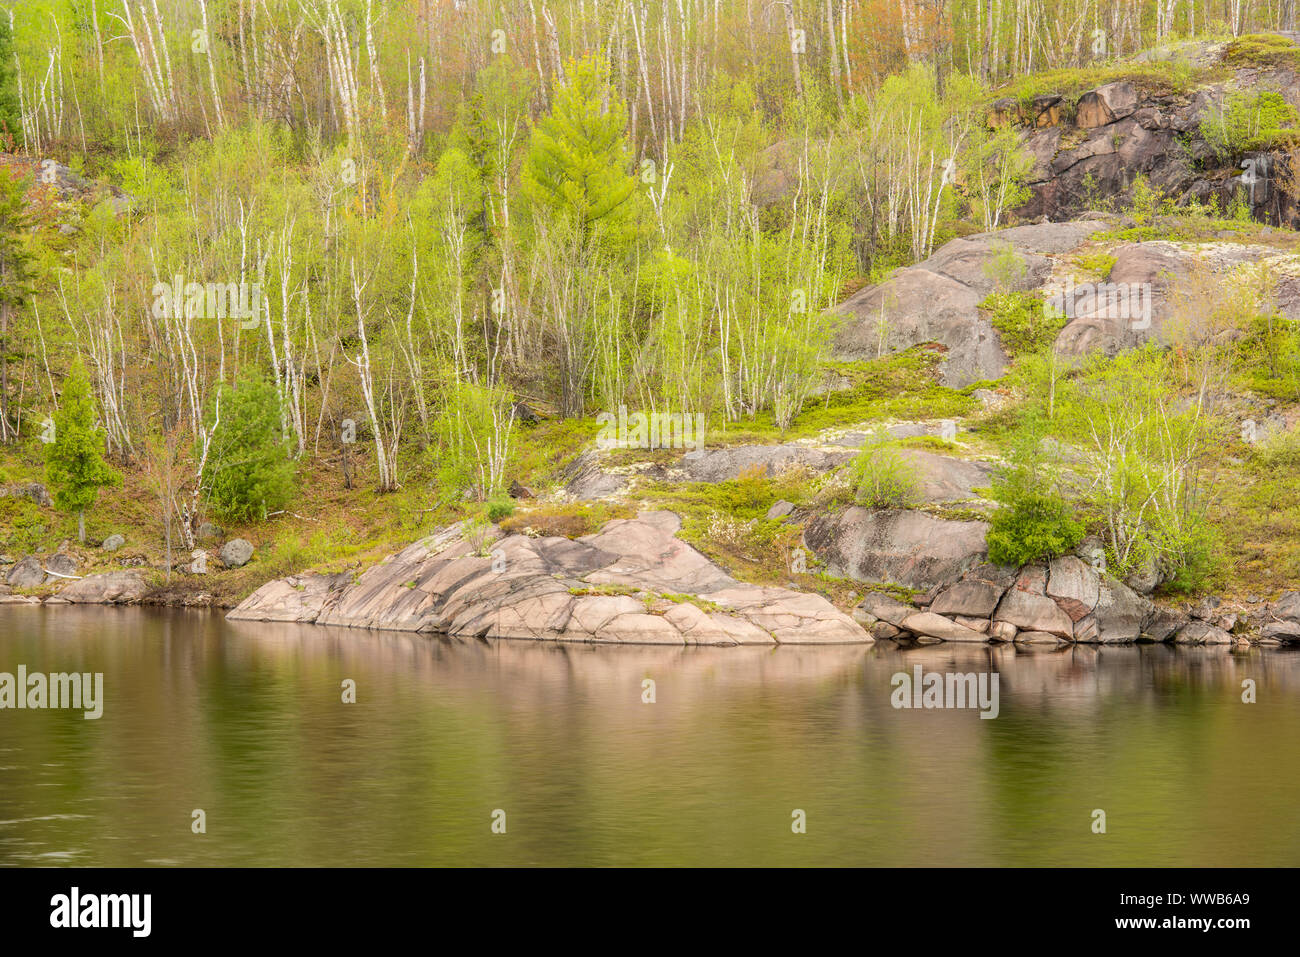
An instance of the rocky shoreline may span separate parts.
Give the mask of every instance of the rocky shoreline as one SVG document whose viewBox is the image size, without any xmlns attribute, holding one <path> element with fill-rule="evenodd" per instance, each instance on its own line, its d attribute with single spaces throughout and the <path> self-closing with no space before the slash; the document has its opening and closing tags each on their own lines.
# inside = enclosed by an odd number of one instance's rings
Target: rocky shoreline
<svg viewBox="0 0 1300 957">
<path fill-rule="evenodd" d="M 966 555 L 916 553 L 901 566 L 916 579 L 934 582 L 922 593 L 872 580 L 849 616 L 815 593 L 740 582 L 677 536 L 681 520 L 669 511 L 643 511 L 634 519 L 611 520 L 599 532 L 576 539 L 503 534 L 495 525 L 476 529 L 457 523 L 412 545 L 365 571 L 334 574 L 304 573 L 266 582 L 226 615 L 230 620 L 306 623 L 342 627 L 443 634 L 457 637 L 673 645 L 756 645 L 869 643 L 877 639 L 905 642 L 1010 643 L 1041 648 L 1165 641 L 1176 645 L 1281 645 L 1300 642 L 1300 592 L 1285 592 L 1278 600 L 1226 604 L 1207 596 L 1187 608 L 1158 604 L 1098 569 L 1086 543 L 1077 554 L 1018 569 L 987 564 L 975 549 Z M 42 564 L 32 556 L 11 565 L 5 578 L 28 582 L 37 571 L 58 590 L 45 596 L 12 593 L 10 585 L 0 586 L 0 605 L 129 604 L 211 605 L 190 588 L 159 593 L 136 568 L 78 576 L 55 555 Z M 841 543 L 826 538 L 814 521 L 804 540 L 815 553 L 834 562 Z M 891 555 L 838 571 L 859 580 L 888 565 Z M 869 548 L 871 539 L 858 528 L 852 536 L 861 548 Z"/>
</svg>

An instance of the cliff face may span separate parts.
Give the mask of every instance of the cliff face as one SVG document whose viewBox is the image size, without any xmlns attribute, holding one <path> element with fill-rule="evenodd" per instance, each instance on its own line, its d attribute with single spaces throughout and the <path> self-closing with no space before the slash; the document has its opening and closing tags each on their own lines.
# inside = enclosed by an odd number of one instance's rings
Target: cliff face
<svg viewBox="0 0 1300 957">
<path fill-rule="evenodd" d="M 1024 145 L 1035 161 L 1028 181 L 1033 195 L 1016 213 L 1023 218 L 1061 221 L 1102 205 L 1129 206 L 1135 179 L 1140 175 L 1180 205 L 1216 199 L 1223 210 L 1239 195 L 1244 195 L 1256 219 L 1273 225 L 1300 226 L 1286 149 L 1255 150 L 1224 158 L 1202 135 L 1202 122 L 1217 115 L 1235 93 L 1273 92 L 1300 110 L 1300 35 L 1278 34 L 1247 43 L 1195 43 L 1147 54 L 1142 62 L 1131 63 L 1131 76 L 1113 68 L 1107 73 L 1119 77 L 1081 92 L 1045 92 L 1027 99 L 1005 98 L 993 102 L 987 121 L 993 126 L 1014 125 L 1024 130 Z"/>
</svg>

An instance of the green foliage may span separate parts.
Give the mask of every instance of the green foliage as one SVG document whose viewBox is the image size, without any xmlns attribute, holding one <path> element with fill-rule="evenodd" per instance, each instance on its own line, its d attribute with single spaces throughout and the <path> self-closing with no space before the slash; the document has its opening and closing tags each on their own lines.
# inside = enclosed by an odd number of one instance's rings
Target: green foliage
<svg viewBox="0 0 1300 957">
<path fill-rule="evenodd" d="M 1238 339 L 1237 350 L 1241 360 L 1238 365 L 1242 384 L 1247 388 L 1272 398 L 1290 401 L 1300 401 L 1300 331 L 1294 321 L 1272 312 L 1252 318 L 1247 334 Z"/>
<path fill-rule="evenodd" d="M 1224 101 L 1212 105 L 1201 123 L 1200 134 L 1222 160 L 1233 161 L 1249 151 L 1273 148 L 1279 144 L 1292 141 L 1297 135 L 1295 127 L 1300 115 L 1279 93 L 1267 90 L 1253 91 L 1238 90 L 1229 94 Z"/>
<path fill-rule="evenodd" d="M 100 488 L 121 485 L 121 476 L 103 460 L 104 439 L 96 424 L 96 405 L 85 366 L 79 357 L 74 362 L 62 389 L 59 406 L 53 417 L 54 441 L 46 445 L 46 476 L 53 489 L 55 505 L 65 511 L 82 513 L 96 502 Z"/>
<path fill-rule="evenodd" d="M 218 516 L 230 521 L 247 522 L 266 518 L 269 513 L 282 509 L 296 493 L 295 467 L 290 457 L 283 430 L 279 395 L 274 384 L 262 377 L 246 376 L 234 387 L 222 384 L 214 411 L 217 426 L 213 431 L 203 478 L 209 502 Z"/>
<path fill-rule="evenodd" d="M 990 294 L 980 304 L 1001 336 L 1003 346 L 1012 357 L 1019 357 L 1048 349 L 1068 320 L 1063 313 L 1045 308 L 1042 298 L 1034 292 L 1007 292 Z"/>
<path fill-rule="evenodd" d="M 1153 345 L 1111 357 L 1093 356 L 1075 374 L 1059 382 L 1052 433 L 1083 452 L 1072 465 L 1082 490 L 1081 499 L 1103 532 L 1111 567 L 1120 575 L 1153 563 L 1175 587 L 1191 588 L 1215 575 L 1215 533 L 1207 517 L 1215 486 L 1208 480 L 1207 467 L 1219 458 L 1226 439 L 1221 424 L 1207 414 L 1197 395 L 1185 396 L 1179 391 L 1175 359 Z"/>
<path fill-rule="evenodd" d="M 435 442 L 426 454 L 435 471 L 435 482 L 441 502 L 456 502 L 467 494 L 480 502 L 498 500 L 503 490 L 504 474 L 514 429 L 511 395 L 499 388 L 463 382 L 444 385 L 440 413 L 435 424 Z"/>
<path fill-rule="evenodd" d="M 514 503 L 509 498 L 496 498 L 487 502 L 486 509 L 486 514 L 489 521 L 493 523 L 497 523 L 513 514 L 515 509 Z"/>
<path fill-rule="evenodd" d="M 17 80 L 17 65 L 15 59 L 13 37 L 7 15 L 0 17 L 0 149 L 11 150 L 17 145 L 21 145 L 22 139 Z"/>
<path fill-rule="evenodd" d="M 1140 227 L 1151 225 L 1158 214 L 1167 214 L 1173 211 L 1173 201 L 1158 188 L 1152 185 L 1146 176 L 1139 174 L 1134 178 L 1132 185 L 1132 204 L 1130 213 L 1135 223 Z"/>
<path fill-rule="evenodd" d="M 608 84 L 607 64 L 589 58 L 568 64 L 567 81 L 554 92 L 550 113 L 534 126 L 526 162 L 527 181 L 537 201 L 556 212 L 574 217 L 587 231 L 597 222 L 626 213 L 637 182 L 629 173 L 630 160 L 625 130 L 627 123 L 626 109 Z"/>
<path fill-rule="evenodd" d="M 1075 547 L 1085 534 L 1085 527 L 1074 516 L 1070 507 L 1057 489 L 1055 464 L 1044 450 L 1046 423 L 1036 415 L 1026 414 L 1017 426 L 1006 466 L 993 478 L 992 497 L 1000 506 L 992 517 L 986 538 L 990 561 L 997 564 L 1017 566 L 1033 562 L 1048 560 L 1066 553 Z"/>
<path fill-rule="evenodd" d="M 1103 250 L 1091 250 L 1077 254 L 1074 258 L 1080 268 L 1094 275 L 1100 281 L 1105 282 L 1116 262 L 1116 257 L 1112 254 Z"/>
<path fill-rule="evenodd" d="M 986 538 L 989 560 L 996 564 L 1015 566 L 1047 560 L 1069 552 L 1081 541 L 1085 531 L 1083 525 L 1074 518 L 1067 503 L 1059 496 L 1036 492 L 1031 489 L 1003 489 L 1000 494 L 1007 497 L 1003 507 L 993 514 Z"/>
<path fill-rule="evenodd" d="M 872 508 L 902 508 L 915 504 L 919 497 L 920 486 L 913 463 L 903 454 L 884 442 L 882 434 L 874 444 L 869 440 L 851 462 L 848 469 L 848 478 L 856 504 Z"/>
</svg>

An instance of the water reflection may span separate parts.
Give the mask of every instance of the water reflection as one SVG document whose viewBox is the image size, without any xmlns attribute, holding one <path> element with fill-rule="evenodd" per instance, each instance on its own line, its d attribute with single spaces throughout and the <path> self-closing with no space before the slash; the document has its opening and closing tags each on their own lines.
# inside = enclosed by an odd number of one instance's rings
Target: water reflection
<svg viewBox="0 0 1300 957">
<path fill-rule="evenodd" d="M 1300 775 L 1294 742 L 1300 729 L 1300 654 L 1274 650 L 1148 646 L 1028 651 L 1016 647 L 952 645 L 684 649 L 461 641 L 307 626 L 228 623 L 209 613 L 145 609 L 0 607 L 0 670 L 103 671 L 107 698 L 102 720 L 85 722 L 77 712 L 0 711 L 0 863 L 151 864 L 1294 864 L 1300 857 L 1300 829 L 1289 812 Z M 990 722 L 973 711 L 897 710 L 890 706 L 891 676 L 920 664 L 926 672 L 999 672 L 1000 715 Z M 1108 834 L 1090 832 L 1094 808 L 1107 810 Z M 807 812 L 807 834 L 791 834 L 791 812 Z M 191 811 L 206 812 L 207 834 L 191 834 Z M 489 830 L 496 808 L 508 815 L 505 836 Z M 341 703 L 344 679 L 356 681 L 357 704 Z M 1255 681 L 1257 704 L 1241 703 L 1245 679 Z M 643 704 L 644 680 L 654 680 L 655 703 Z"/>
</svg>

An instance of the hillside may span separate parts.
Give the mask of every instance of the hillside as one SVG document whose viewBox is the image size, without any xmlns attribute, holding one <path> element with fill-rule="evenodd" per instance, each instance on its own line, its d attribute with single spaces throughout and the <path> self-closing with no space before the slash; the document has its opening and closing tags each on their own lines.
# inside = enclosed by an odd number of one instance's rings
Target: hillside
<svg viewBox="0 0 1300 957">
<path fill-rule="evenodd" d="M 483 574 L 494 541 L 542 557 L 597 540 L 610 523 L 664 510 L 727 586 L 806 610 L 790 592 L 821 597 L 810 618 L 842 624 L 850 613 L 875 636 L 987 641 L 1001 619 L 1017 634 L 1062 640 L 1290 641 L 1300 636 L 1288 594 L 1300 589 L 1300 490 L 1291 473 L 1300 456 L 1300 248 L 1292 151 L 1300 134 L 1300 48 L 1291 32 L 1200 38 L 1046 71 L 962 70 L 956 54 L 895 58 L 857 86 L 754 53 L 733 71 L 717 10 L 693 22 L 672 88 L 652 84 L 630 47 L 592 49 L 568 26 L 550 64 L 468 46 L 467 63 L 402 58 L 406 35 L 435 28 L 409 6 L 319 3 L 251 24 L 243 7 L 212 7 L 212 56 L 169 73 L 150 39 L 101 52 L 82 29 L 67 99 L 33 99 L 29 70 L 41 45 L 33 20 L 16 15 L 14 40 L 23 85 L 0 166 L 0 266 L 5 282 L 0 463 L 0 601 L 143 601 L 234 607 L 269 582 L 355 576 L 433 536 Z M 563 584 L 572 597 L 642 601 L 656 617 L 723 605 L 679 575 L 600 582 L 606 549 Z M 84 380 L 95 446 L 107 465 L 80 506 L 48 461 L 78 429 L 68 397 Z M 242 63 L 252 28 L 272 60 L 301 43 L 332 59 L 322 77 Z M 148 95 L 149 122 L 137 120 L 104 72 Z M 167 7 L 157 35 L 186 36 L 191 12 Z M 999 610 L 1024 594 L 1051 605 L 1010 619 Z M 437 12 L 438 25 L 483 26 L 458 9 Z M 333 603 L 351 582 L 341 577 L 311 593 Z M 654 34 L 672 67 L 672 34 Z"/>
</svg>

